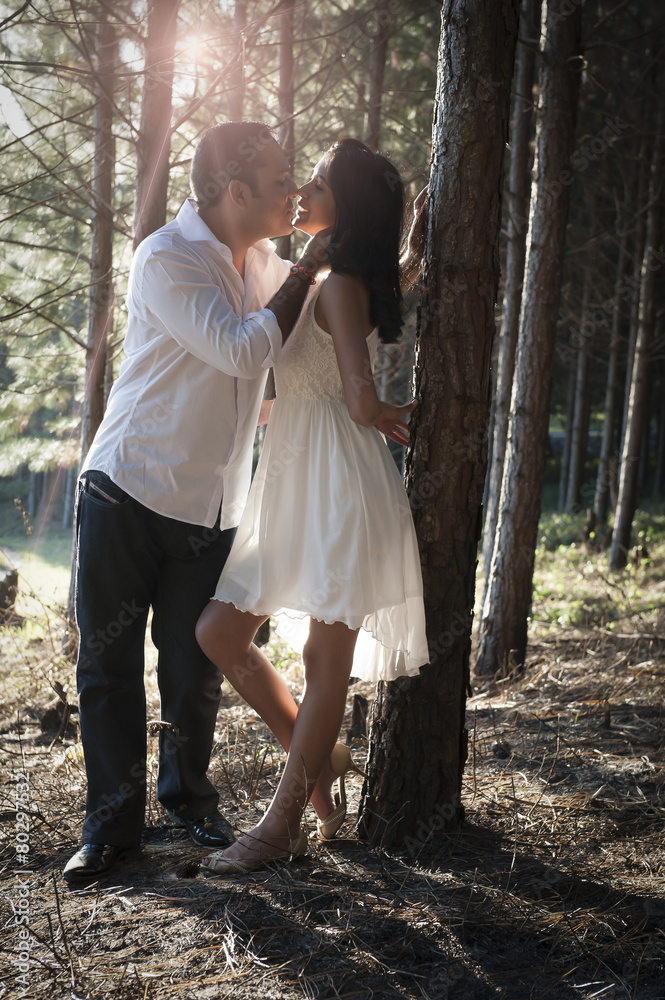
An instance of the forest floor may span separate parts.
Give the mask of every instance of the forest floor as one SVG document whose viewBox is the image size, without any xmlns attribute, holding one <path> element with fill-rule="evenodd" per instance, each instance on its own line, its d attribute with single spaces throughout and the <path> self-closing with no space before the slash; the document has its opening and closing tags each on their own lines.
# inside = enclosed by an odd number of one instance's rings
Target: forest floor
<svg viewBox="0 0 665 1000">
<path fill-rule="evenodd" d="M 149 802 L 142 855 L 92 888 L 70 891 L 61 877 L 62 867 L 77 845 L 84 804 L 85 778 L 73 727 L 57 739 L 58 708 L 45 717 L 58 685 L 72 693 L 73 673 L 60 658 L 60 621 L 53 607 L 0 634 L 0 787 L 2 914 L 0 997 L 137 1000 L 355 998 L 449 1000 L 613 998 L 665 1000 L 665 595 L 663 587 L 665 552 L 653 547 L 651 557 L 619 578 L 610 578 L 600 557 L 570 546 L 564 552 L 539 555 L 528 663 L 523 674 L 497 683 L 476 682 L 468 704 L 469 754 L 463 786 L 466 820 L 459 835 L 436 834 L 400 851 L 367 846 L 353 836 L 353 822 L 362 779 L 351 780 L 351 814 L 342 836 L 324 846 L 313 841 L 307 858 L 244 878 L 204 879 L 197 868 L 204 851 L 191 846 L 154 799 L 155 738 L 150 736 Z M 222 794 L 222 809 L 238 831 L 252 827 L 269 799 L 284 760 L 261 721 L 225 686 L 211 773 Z M 301 669 L 286 648 L 273 640 L 270 650 L 295 692 L 301 688 Z M 151 661 L 147 669 L 149 718 L 159 718 Z M 373 695 L 362 683 L 350 686 L 346 727 L 354 694 Z M 27 775 L 28 809 L 17 799 L 21 775 Z M 16 962 L 28 946 L 30 963 L 24 975 Z M 17 844 L 27 846 L 26 864 L 18 864 Z M 365 754 L 360 740 L 354 752 L 361 763 Z"/>
</svg>

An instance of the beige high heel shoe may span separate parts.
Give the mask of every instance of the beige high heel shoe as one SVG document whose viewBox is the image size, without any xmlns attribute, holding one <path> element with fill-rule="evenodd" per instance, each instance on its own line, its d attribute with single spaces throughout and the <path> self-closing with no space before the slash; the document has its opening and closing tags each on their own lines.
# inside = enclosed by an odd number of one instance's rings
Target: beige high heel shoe
<svg viewBox="0 0 665 1000">
<path fill-rule="evenodd" d="M 297 836 L 289 841 L 288 851 L 275 855 L 266 855 L 262 857 L 259 850 L 255 859 L 245 861 L 226 857 L 225 851 L 217 851 L 203 858 L 201 864 L 201 871 L 205 876 L 226 875 L 244 875 L 265 867 L 276 861 L 292 860 L 306 855 L 308 850 L 308 840 L 306 832 L 301 830 Z"/>
<path fill-rule="evenodd" d="M 353 760 L 350 750 L 345 744 L 336 743 L 330 756 L 330 762 L 339 782 L 339 794 L 335 796 L 336 806 L 332 813 L 324 820 L 317 820 L 317 833 L 319 840 L 325 841 L 333 839 L 343 824 L 346 818 L 347 807 L 345 787 L 345 777 L 347 773 L 354 772 L 366 778 L 366 774 Z"/>
</svg>

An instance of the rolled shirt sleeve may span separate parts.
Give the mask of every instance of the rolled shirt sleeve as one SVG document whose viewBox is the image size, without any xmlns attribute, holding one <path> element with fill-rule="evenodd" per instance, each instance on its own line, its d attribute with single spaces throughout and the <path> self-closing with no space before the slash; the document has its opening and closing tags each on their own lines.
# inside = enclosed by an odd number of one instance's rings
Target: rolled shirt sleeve
<svg viewBox="0 0 665 1000">
<path fill-rule="evenodd" d="M 263 370 L 272 366 L 282 346 L 282 334 L 274 314 L 268 309 L 250 313 L 244 319 L 238 316 L 211 277 L 203 262 L 199 263 L 192 255 L 172 246 L 155 250 L 145 260 L 140 276 L 140 287 L 136 288 L 144 309 L 152 316 L 156 326 L 166 330 L 181 347 L 205 363 L 231 376 L 246 379 L 256 378 Z"/>
</svg>

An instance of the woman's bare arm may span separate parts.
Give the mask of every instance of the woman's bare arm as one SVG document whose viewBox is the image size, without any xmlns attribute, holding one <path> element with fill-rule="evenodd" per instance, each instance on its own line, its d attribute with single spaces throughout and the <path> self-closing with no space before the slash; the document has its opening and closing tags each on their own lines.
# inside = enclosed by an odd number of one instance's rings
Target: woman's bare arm
<svg viewBox="0 0 665 1000">
<path fill-rule="evenodd" d="M 363 426 L 374 426 L 400 444 L 408 444 L 408 429 L 403 418 L 415 408 L 416 402 L 398 406 L 380 400 L 376 390 L 366 338 L 372 330 L 369 315 L 369 293 L 362 283 L 354 277 L 331 273 L 324 282 L 317 305 L 317 319 L 332 337 L 349 414 L 353 421 Z"/>
</svg>

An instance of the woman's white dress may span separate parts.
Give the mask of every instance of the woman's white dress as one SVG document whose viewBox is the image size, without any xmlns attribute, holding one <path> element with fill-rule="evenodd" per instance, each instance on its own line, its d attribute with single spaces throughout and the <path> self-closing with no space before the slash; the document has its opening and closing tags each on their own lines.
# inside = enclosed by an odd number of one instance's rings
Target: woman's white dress
<svg viewBox="0 0 665 1000">
<path fill-rule="evenodd" d="M 277 632 L 301 653 L 308 631 L 310 617 L 329 623 L 341 622 L 359 630 L 352 675 L 374 682 L 417 673 L 420 666 L 428 662 L 421 570 L 415 531 L 403 482 L 383 437 L 374 427 L 362 427 L 351 420 L 346 405 L 332 338 L 315 322 L 314 307 L 322 282 L 312 287 L 299 318 L 274 367 L 276 394 L 259 461 L 239 527 L 214 597 L 245 611 L 276 618 Z M 379 339 L 375 329 L 367 339 L 373 362 Z"/>
</svg>

